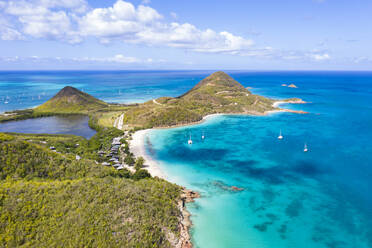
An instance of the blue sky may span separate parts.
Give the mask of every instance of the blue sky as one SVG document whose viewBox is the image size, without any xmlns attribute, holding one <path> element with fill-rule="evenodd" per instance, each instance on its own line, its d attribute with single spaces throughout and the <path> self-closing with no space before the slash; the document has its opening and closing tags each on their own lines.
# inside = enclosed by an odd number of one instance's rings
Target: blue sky
<svg viewBox="0 0 372 248">
<path fill-rule="evenodd" d="M 61 69 L 202 69 L 283 70 L 372 70 L 372 1 L 368 0 L 232 0 L 227 1 L 205 0 L 135 0 L 131 1 L 117 0 L 100 1 L 96 0 L 24 0 L 0 1 L 0 70 Z"/>
</svg>

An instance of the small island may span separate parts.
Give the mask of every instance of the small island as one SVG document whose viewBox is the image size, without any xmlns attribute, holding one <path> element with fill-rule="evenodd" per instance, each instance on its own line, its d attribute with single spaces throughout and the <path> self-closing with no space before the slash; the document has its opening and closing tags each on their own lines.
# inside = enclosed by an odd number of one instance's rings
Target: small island
<svg viewBox="0 0 372 248">
<path fill-rule="evenodd" d="M 113 104 L 104 102 L 73 87 L 66 86 L 52 98 L 43 104 L 33 109 L 13 111 L 0 115 L 0 122 L 59 115 L 86 115 L 90 117 L 89 126 L 98 132 L 88 140 L 82 137 L 71 135 L 0 133 L 0 192 L 2 196 L 1 217 L 4 221 L 0 238 L 0 246 L 38 245 L 51 246 L 58 244 L 69 246 L 98 246 L 103 245 L 113 247 L 191 247 L 189 230 L 191 223 L 185 204 L 200 196 L 197 193 L 168 182 L 150 167 L 144 168 L 147 162 L 143 151 L 136 151 L 143 137 L 137 130 L 143 129 L 171 127 L 198 123 L 211 114 L 225 114 L 266 115 L 270 113 L 285 111 L 300 113 L 306 112 L 278 108 L 279 103 L 305 103 L 300 99 L 273 100 L 253 93 L 222 71 L 212 74 L 198 83 L 195 87 L 179 97 L 163 97 L 140 104 Z M 244 189 L 232 185 L 229 189 L 237 192 Z M 67 232 L 72 234 L 65 236 Z"/>
</svg>

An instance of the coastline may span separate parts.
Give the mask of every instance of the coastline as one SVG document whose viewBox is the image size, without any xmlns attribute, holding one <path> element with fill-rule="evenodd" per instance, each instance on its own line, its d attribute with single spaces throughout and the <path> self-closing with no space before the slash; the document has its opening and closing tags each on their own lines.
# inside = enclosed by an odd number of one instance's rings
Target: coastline
<svg viewBox="0 0 372 248">
<path fill-rule="evenodd" d="M 154 177 L 158 177 L 162 179 L 167 180 L 167 176 L 161 169 L 158 162 L 146 153 L 145 143 L 145 139 L 147 136 L 149 131 L 156 129 L 168 129 L 189 126 L 197 125 L 203 123 L 209 119 L 219 116 L 230 115 L 242 115 L 261 116 L 265 116 L 276 113 L 287 112 L 301 114 L 307 114 L 307 112 L 300 110 L 295 110 L 278 108 L 279 105 L 284 104 L 305 104 L 306 102 L 302 100 L 296 101 L 283 101 L 279 100 L 274 102 L 272 106 L 277 109 L 263 112 L 265 113 L 248 112 L 246 113 L 216 113 L 207 115 L 203 117 L 200 121 L 192 122 L 185 124 L 181 124 L 169 126 L 159 127 L 148 129 L 141 130 L 137 131 L 132 135 L 132 139 L 129 144 L 130 150 L 136 158 L 142 156 L 145 160 L 145 169 Z"/>
<path fill-rule="evenodd" d="M 191 236 L 189 231 L 192 225 L 190 212 L 186 208 L 186 203 L 193 202 L 195 198 L 199 198 L 201 196 L 197 192 L 187 189 L 183 187 L 181 197 L 178 203 L 178 207 L 181 213 L 179 217 L 179 221 L 180 239 L 174 239 L 173 237 L 169 237 L 169 240 L 174 247 L 179 248 L 192 248 Z M 136 157 L 142 156 L 145 160 L 145 169 L 154 177 L 158 177 L 168 181 L 166 175 L 160 168 L 158 162 L 151 158 L 151 156 L 146 153 L 145 141 L 147 134 L 151 129 L 147 129 L 145 130 L 141 130 L 136 132 L 132 135 L 132 139 L 129 144 L 130 150 L 134 155 Z"/>
<path fill-rule="evenodd" d="M 132 135 L 132 141 L 131 139 L 129 143 L 130 150 L 134 155 L 136 157 L 143 157 L 145 160 L 145 165 L 144 169 L 145 169 L 154 177 L 158 177 L 162 179 L 167 180 L 167 178 L 165 174 L 159 167 L 159 165 L 157 161 L 156 161 L 150 156 L 146 153 L 145 143 L 145 139 L 147 135 L 147 133 L 152 129 L 147 129 L 143 130 L 140 130 L 136 132 Z"/>
<path fill-rule="evenodd" d="M 279 105 L 284 104 L 304 104 L 304 101 L 300 100 L 301 101 L 275 101 L 272 106 L 279 109 L 263 112 L 265 113 L 218 113 L 206 115 L 200 121 L 166 127 L 160 127 L 136 131 L 132 136 L 132 139 L 129 144 L 130 150 L 136 158 L 142 156 L 145 160 L 145 168 L 150 173 L 152 177 L 158 177 L 168 181 L 167 176 L 160 167 L 158 162 L 146 153 L 145 140 L 149 132 L 154 129 L 167 129 L 180 127 L 197 125 L 217 116 L 230 115 L 242 115 L 261 116 L 265 116 L 276 113 L 284 112 L 288 112 L 302 114 L 307 114 L 307 112 L 288 109 L 284 109 L 278 108 Z M 193 202 L 195 198 L 201 197 L 198 193 L 183 187 L 181 198 L 178 204 L 181 212 L 179 227 L 180 229 L 180 237 L 177 241 L 172 239 L 173 246 L 177 248 L 192 248 L 191 236 L 189 231 L 192 225 L 190 212 L 186 208 L 185 203 Z"/>
<path fill-rule="evenodd" d="M 209 114 L 203 117 L 201 120 L 187 123 L 183 124 L 178 124 L 170 126 L 166 126 L 156 127 L 146 130 L 157 129 L 168 129 L 181 127 L 197 125 L 202 123 L 211 118 L 216 117 L 214 116 L 233 115 L 239 115 L 260 116 L 266 116 L 271 114 L 287 112 L 288 113 L 304 114 L 308 114 L 309 112 L 304 111 L 300 110 L 295 110 L 283 108 L 278 107 L 282 104 L 304 104 L 308 103 L 302 100 L 294 101 L 287 101 L 277 100 L 279 101 L 275 101 L 272 105 L 276 109 L 263 112 L 263 113 L 259 112 L 255 112 L 251 111 L 252 112 L 231 113 L 217 113 Z"/>
</svg>

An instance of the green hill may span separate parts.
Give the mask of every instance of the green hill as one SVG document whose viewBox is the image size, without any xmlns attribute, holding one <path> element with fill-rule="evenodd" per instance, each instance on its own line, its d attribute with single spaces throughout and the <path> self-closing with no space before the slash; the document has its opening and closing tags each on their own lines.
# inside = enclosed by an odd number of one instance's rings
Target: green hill
<svg viewBox="0 0 372 248">
<path fill-rule="evenodd" d="M 108 104 L 94 97 L 75 88 L 70 86 L 66 86 L 61 90 L 52 98 L 40 106 L 34 109 L 35 112 L 54 113 L 87 113 L 90 111 L 105 108 L 109 105 Z"/>
<path fill-rule="evenodd" d="M 160 179 L 153 178 L 137 179 L 126 170 L 118 171 L 111 167 L 107 167 L 97 163 L 93 160 L 89 159 L 88 142 L 80 137 L 68 135 L 38 135 L 6 134 L 0 133 L 0 247 L 171 247 L 171 242 L 177 241 L 180 236 L 179 221 L 181 217 L 181 213 L 178 207 L 181 191 L 180 187 Z M 51 144 L 57 148 L 55 153 L 48 148 Z M 81 154 L 81 160 L 76 160 L 75 153 Z M 76 142 L 80 143 L 79 147 L 75 146 Z"/>
<path fill-rule="evenodd" d="M 163 97 L 134 107 L 125 112 L 124 123 L 128 125 L 150 127 L 169 126 L 173 125 L 186 124 L 192 122 L 199 121 L 205 116 L 209 114 L 220 113 L 227 113 L 255 114 L 259 115 L 276 108 L 273 107 L 274 100 L 269 99 L 264 97 L 252 94 L 249 90 L 222 71 L 218 71 L 199 82 L 196 86 L 184 94 L 176 98 L 168 97 Z"/>
<path fill-rule="evenodd" d="M 127 105 L 121 104 L 109 104 L 104 102 L 74 88 L 69 86 L 64 88 L 50 100 L 35 109 L 19 110 L 6 113 L 0 116 L 0 122 L 14 120 L 24 119 L 59 114 L 89 114 L 94 123 L 98 126 L 115 127 L 120 123 L 126 128 L 136 128 L 167 127 L 177 125 L 183 125 L 202 120 L 204 116 L 217 113 L 228 114 L 242 114 L 263 115 L 272 110 L 280 110 L 274 106 L 275 100 L 254 94 L 234 79 L 222 71 L 218 71 L 205 78 L 184 94 L 178 97 L 162 97 L 140 104 Z M 294 98 L 281 101 L 294 102 L 301 102 L 301 99 Z"/>
</svg>

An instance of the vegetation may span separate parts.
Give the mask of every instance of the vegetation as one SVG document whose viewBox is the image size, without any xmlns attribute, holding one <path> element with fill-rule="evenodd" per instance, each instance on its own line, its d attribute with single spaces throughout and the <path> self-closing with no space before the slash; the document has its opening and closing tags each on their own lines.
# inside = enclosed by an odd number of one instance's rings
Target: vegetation
<svg viewBox="0 0 372 248">
<path fill-rule="evenodd" d="M 90 158 L 97 150 L 105 147 L 110 139 L 122 131 L 102 128 L 92 139 L 88 141 L 81 137 L 69 135 L 48 135 L 0 134 L 0 247 L 34 246 L 39 247 L 63 246 L 72 247 L 171 247 L 168 237 L 179 237 L 178 225 L 180 213 L 177 205 L 180 195 L 180 187 L 160 179 L 151 178 L 146 170 L 140 169 L 133 174 L 126 170 L 118 170 L 98 164 Z M 82 160 L 76 160 L 74 154 L 81 154 Z M 50 150 L 50 146 L 55 147 L 55 151 Z"/>
<path fill-rule="evenodd" d="M 138 157 L 135 162 L 135 168 L 137 171 L 143 168 L 144 164 L 145 161 L 143 157 Z"/>
<path fill-rule="evenodd" d="M 96 111 L 100 109 L 108 107 L 108 104 L 102 101 L 97 99 L 90 95 L 70 86 L 66 86 L 56 95 L 52 98 L 40 106 L 35 108 L 35 112 L 42 113 L 87 113 L 90 111 Z"/>
<path fill-rule="evenodd" d="M 53 115 L 54 114 L 48 113 L 38 113 L 36 112 L 32 109 L 27 109 L 25 110 L 19 110 L 8 112 L 3 113 L 5 114 L 0 115 L 0 124 L 1 122 L 10 121 L 14 121 L 28 119 L 34 118 L 45 117 Z"/>
<path fill-rule="evenodd" d="M 108 104 L 74 88 L 68 86 L 64 88 L 54 97 L 42 105 L 34 109 L 23 110 L 10 112 L 0 116 L 0 122 L 4 121 L 15 120 L 60 114 L 88 114 L 90 117 L 90 126 L 96 130 L 103 127 L 113 127 L 120 116 L 123 116 L 123 125 L 120 129 L 136 130 L 144 128 L 163 127 L 186 124 L 199 121 L 208 114 L 221 113 L 252 114 L 263 114 L 268 111 L 276 109 L 273 105 L 274 100 L 253 94 L 247 89 L 224 72 L 219 71 L 212 74 L 198 83 L 193 89 L 178 97 L 163 97 L 140 104 L 127 105 L 121 104 Z M 288 99 L 288 101 L 294 100 L 298 101 L 299 99 Z"/>
<path fill-rule="evenodd" d="M 164 97 L 128 108 L 124 113 L 124 123 L 129 126 L 134 127 L 141 127 L 145 128 L 169 126 L 187 124 L 193 122 L 199 121 L 208 114 L 221 113 L 263 114 L 267 111 L 275 109 L 273 106 L 274 101 L 265 97 L 254 95 L 247 89 L 223 72 L 216 72 L 211 75 L 200 82 L 192 89 L 181 96 L 176 98 L 168 97 Z"/>
<path fill-rule="evenodd" d="M 136 168 L 134 174 L 125 169 L 117 170 L 110 166 L 104 166 L 100 163 L 106 161 L 108 156 L 114 157 L 110 151 L 113 138 L 124 136 L 122 131 L 116 128 L 118 118 L 123 116 L 124 126 L 118 128 L 130 130 L 129 135 L 134 131 L 144 128 L 178 125 L 199 121 L 206 115 L 216 113 L 240 113 L 261 114 L 274 109 L 273 100 L 253 94 L 225 73 L 217 71 L 200 82 L 192 89 L 179 97 L 163 97 L 142 104 L 126 105 L 106 103 L 74 88 L 67 86 L 51 99 L 35 109 L 17 110 L 0 115 L 0 122 L 56 115 L 73 114 L 85 114 L 90 116 L 89 126 L 98 132 L 89 140 L 71 135 L 26 134 L 0 133 L 0 247 L 53 247 L 57 246 L 78 247 L 170 247 L 179 236 L 180 211 L 177 205 L 180 199 L 181 187 L 153 177 L 143 168 L 144 158 L 136 158 L 130 151 L 126 138 L 120 141 L 123 145 L 120 149 L 125 155 L 125 163 Z M 287 99 L 288 103 L 300 99 Z"/>
<path fill-rule="evenodd" d="M 133 154 L 131 153 L 129 153 L 129 155 L 128 153 L 124 159 L 124 162 L 130 166 L 133 166 L 135 163 L 135 159 Z"/>
</svg>

